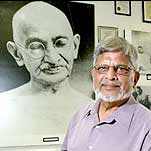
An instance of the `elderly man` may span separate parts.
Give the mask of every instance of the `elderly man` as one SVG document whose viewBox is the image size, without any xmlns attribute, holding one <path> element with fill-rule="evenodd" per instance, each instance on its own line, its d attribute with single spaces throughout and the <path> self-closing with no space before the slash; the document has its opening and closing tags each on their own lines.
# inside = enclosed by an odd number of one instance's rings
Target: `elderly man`
<svg viewBox="0 0 151 151">
<path fill-rule="evenodd" d="M 92 102 L 83 108 L 77 113 L 75 115 L 71 121 L 62 149 L 64 151 L 86 151 L 90 150 L 97 151 L 150 151 L 151 149 L 151 112 L 146 108 L 134 100 L 131 94 L 132 90 L 135 86 L 139 78 L 139 74 L 137 71 L 137 56 L 136 49 L 123 38 L 117 37 L 119 38 L 109 38 L 107 39 L 99 45 L 94 53 L 94 66 L 91 72 L 93 79 L 93 85 L 95 93 L 96 98 L 96 102 Z"/>
<path fill-rule="evenodd" d="M 7 41 L 7 49 L 16 61 L 19 66 L 25 65 L 30 74 L 31 80 L 26 84 L 17 88 L 1 94 L 1 100 L 5 101 L 3 104 L 3 110 L 0 111 L 0 130 L 1 136 L 7 143 L 10 136 L 14 136 L 15 139 L 9 141 L 9 145 L 25 145 L 43 144 L 43 142 L 58 142 L 60 144 L 66 129 L 69 118 L 70 119 L 76 108 L 78 108 L 84 103 L 91 100 L 89 98 L 74 90 L 70 87 L 69 80 L 73 65 L 73 61 L 77 58 L 80 41 L 80 36 L 77 34 L 74 35 L 70 24 L 64 13 L 55 7 L 45 2 L 38 1 L 29 3 L 17 11 L 14 16 L 12 21 L 13 29 L 13 37 L 14 41 Z M 24 139 L 21 138 L 25 135 Z"/>
</svg>

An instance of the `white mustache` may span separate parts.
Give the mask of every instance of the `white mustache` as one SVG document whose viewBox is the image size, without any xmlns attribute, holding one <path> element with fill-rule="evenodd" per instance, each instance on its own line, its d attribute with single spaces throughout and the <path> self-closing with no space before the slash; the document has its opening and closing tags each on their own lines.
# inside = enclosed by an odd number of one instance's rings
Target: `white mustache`
<svg viewBox="0 0 151 151">
<path fill-rule="evenodd" d="M 122 84 L 118 81 L 116 81 L 112 82 L 107 80 L 102 80 L 104 81 L 101 81 L 100 85 L 101 83 L 101 87 L 103 85 L 107 85 L 116 87 L 120 87 L 121 85 Z"/>
<path fill-rule="evenodd" d="M 64 67 L 61 65 L 56 65 L 48 63 L 43 63 L 40 67 L 41 70 L 51 70 L 52 68 L 55 69 L 53 68 Z"/>
</svg>

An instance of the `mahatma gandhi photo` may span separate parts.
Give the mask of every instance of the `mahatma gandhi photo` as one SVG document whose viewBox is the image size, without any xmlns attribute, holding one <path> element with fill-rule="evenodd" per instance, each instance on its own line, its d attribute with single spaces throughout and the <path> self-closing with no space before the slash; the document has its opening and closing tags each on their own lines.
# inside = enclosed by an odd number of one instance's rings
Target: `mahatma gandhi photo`
<svg viewBox="0 0 151 151">
<path fill-rule="evenodd" d="M 73 28 L 68 18 L 64 12 L 55 6 L 49 3 L 40 1 L 32 1 L 18 8 L 12 16 L 12 31 L 13 39 L 7 39 L 6 44 L 7 51 L 15 62 L 20 68 L 24 67 L 28 71 L 29 77 L 28 81 L 14 88 L 10 88 L 7 90 L 2 91 L 0 95 L 2 107 L 3 108 L 0 112 L 0 132 L 1 134 L 0 139 L 4 138 L 0 145 L 1 146 L 36 145 L 44 144 L 45 140 L 55 143 L 59 143 L 61 144 L 70 119 L 75 111 L 82 105 L 93 100 L 87 95 L 79 91 L 77 84 L 77 89 L 73 88 L 71 83 L 72 79 L 76 79 L 79 83 L 85 81 L 83 80 L 74 78 L 70 79 L 72 74 L 72 70 L 77 71 L 73 68 L 74 64 L 74 60 L 79 58 L 79 47 L 83 40 L 80 34 L 73 31 Z M 89 71 L 84 71 L 83 74 L 77 77 L 89 77 L 84 75 L 89 75 Z M 86 65 L 77 63 L 82 68 Z M 13 138 L 13 140 L 8 140 L 8 138 Z M 83 88 L 81 84 L 78 87 Z M 24 136 L 24 140 L 20 139 Z"/>
</svg>

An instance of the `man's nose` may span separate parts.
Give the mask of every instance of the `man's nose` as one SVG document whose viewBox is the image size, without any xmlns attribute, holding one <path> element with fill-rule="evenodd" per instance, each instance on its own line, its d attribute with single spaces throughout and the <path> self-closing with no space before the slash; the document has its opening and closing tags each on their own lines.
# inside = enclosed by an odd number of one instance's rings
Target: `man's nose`
<svg viewBox="0 0 151 151">
<path fill-rule="evenodd" d="M 115 67 L 110 67 L 108 70 L 107 74 L 106 72 L 106 78 L 109 80 L 113 80 L 111 81 L 116 80 L 117 80 L 117 74 L 114 68 Z"/>
<path fill-rule="evenodd" d="M 52 48 L 47 49 L 45 53 L 44 60 L 54 64 L 57 64 L 61 59 L 61 57 L 57 50 L 55 48 L 51 47 Z"/>
</svg>

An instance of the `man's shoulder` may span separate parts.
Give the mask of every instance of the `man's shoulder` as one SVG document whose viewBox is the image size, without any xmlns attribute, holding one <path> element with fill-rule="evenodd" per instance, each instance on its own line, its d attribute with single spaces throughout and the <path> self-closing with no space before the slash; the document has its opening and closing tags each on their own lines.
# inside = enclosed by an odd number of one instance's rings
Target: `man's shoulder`
<svg viewBox="0 0 151 151">
<path fill-rule="evenodd" d="M 139 119 L 139 121 L 143 123 L 144 125 L 144 123 L 150 126 L 151 129 L 151 110 L 150 110 L 143 105 L 139 103 L 137 103 L 137 106 L 135 112 L 136 117 Z M 143 120 L 140 120 L 141 118 Z"/>
<path fill-rule="evenodd" d="M 151 114 L 151 110 L 150 110 L 140 103 L 137 103 L 136 112 L 140 115 L 145 115 L 146 116 Z"/>
<path fill-rule="evenodd" d="M 82 105 L 79 110 L 75 113 L 72 119 L 73 122 L 74 120 L 74 123 L 78 122 L 84 118 L 94 106 L 96 102 L 95 100 L 92 100 L 90 101 L 86 104 Z"/>
</svg>

